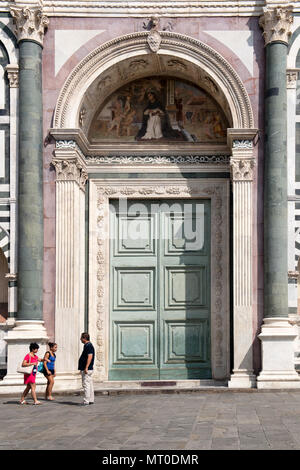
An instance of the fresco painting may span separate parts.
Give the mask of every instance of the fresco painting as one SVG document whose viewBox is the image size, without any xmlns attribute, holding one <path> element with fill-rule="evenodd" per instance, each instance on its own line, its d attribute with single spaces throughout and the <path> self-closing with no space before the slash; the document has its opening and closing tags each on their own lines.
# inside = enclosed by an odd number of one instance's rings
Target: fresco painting
<svg viewBox="0 0 300 470">
<path fill-rule="evenodd" d="M 228 122 L 222 109 L 208 93 L 199 87 L 181 80 L 157 77 L 151 77 L 134 81 L 119 89 L 108 98 L 97 112 L 91 124 L 89 132 L 89 139 L 92 143 L 101 142 L 149 142 L 153 143 L 172 142 L 225 143 Z"/>
</svg>

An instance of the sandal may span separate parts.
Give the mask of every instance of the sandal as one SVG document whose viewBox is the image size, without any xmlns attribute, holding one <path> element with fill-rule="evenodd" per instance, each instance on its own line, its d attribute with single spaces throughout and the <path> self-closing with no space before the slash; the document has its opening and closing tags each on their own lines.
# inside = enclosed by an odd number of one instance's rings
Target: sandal
<svg viewBox="0 0 300 470">
<path fill-rule="evenodd" d="M 34 402 L 34 405 L 41 405 L 41 402 L 37 401 L 38 402 Z"/>
<path fill-rule="evenodd" d="M 53 401 L 54 401 L 54 398 L 52 397 L 46 397 L 46 400 Z"/>
<path fill-rule="evenodd" d="M 28 404 L 25 399 L 20 401 L 20 405 Z"/>
</svg>

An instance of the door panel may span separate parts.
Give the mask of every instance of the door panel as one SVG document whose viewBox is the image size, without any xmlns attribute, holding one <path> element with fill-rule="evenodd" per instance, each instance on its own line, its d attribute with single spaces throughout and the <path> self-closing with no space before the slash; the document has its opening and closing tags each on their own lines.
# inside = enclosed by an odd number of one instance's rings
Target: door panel
<svg viewBox="0 0 300 470">
<path fill-rule="evenodd" d="M 127 209 L 126 213 L 119 210 L 118 201 L 111 203 L 110 225 L 111 229 L 111 261 L 110 284 L 111 298 L 110 321 L 110 379 L 136 380 L 206 378 L 211 377 L 210 344 L 210 202 L 202 200 L 169 201 L 127 201 Z M 138 206 L 138 213 L 134 210 Z"/>
</svg>

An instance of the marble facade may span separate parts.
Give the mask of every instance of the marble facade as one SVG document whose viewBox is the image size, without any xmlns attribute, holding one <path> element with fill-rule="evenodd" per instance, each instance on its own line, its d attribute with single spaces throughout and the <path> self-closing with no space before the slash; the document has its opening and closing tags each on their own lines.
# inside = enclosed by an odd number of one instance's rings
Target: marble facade
<svg viewBox="0 0 300 470">
<path fill-rule="evenodd" d="M 288 308 L 297 304 L 297 282 L 288 282 L 288 272 L 296 271 L 294 234 L 295 204 L 295 147 L 296 59 L 300 45 L 299 2 L 288 2 L 260 1 L 238 2 L 164 2 L 160 8 L 139 2 L 77 2 L 44 1 L 42 11 L 36 1 L 2 2 L 0 11 L 1 33 L 0 39 L 10 54 L 10 62 L 6 69 L 11 95 L 10 175 L 11 258 L 8 274 L 15 276 L 18 271 L 17 248 L 20 244 L 17 220 L 18 141 L 18 57 L 21 43 L 42 44 L 42 122 L 43 248 L 43 311 L 39 317 L 21 318 L 16 304 L 17 286 L 12 276 L 9 296 L 12 314 L 7 320 L 8 368 L 6 377 L 0 384 L 0 393 L 21 388 L 21 380 L 15 372 L 16 363 L 31 337 L 45 347 L 48 338 L 58 343 L 58 374 L 56 385 L 61 390 L 68 388 L 78 389 L 80 382 L 76 368 L 81 346 L 79 341 L 80 333 L 87 327 L 97 350 L 96 375 L 99 387 L 107 383 L 108 353 L 108 321 L 109 285 L 107 277 L 108 247 L 101 239 L 102 224 L 107 224 L 107 205 L 111 194 L 120 195 L 124 189 L 134 198 L 172 197 L 181 198 L 209 196 L 212 202 L 215 224 L 221 230 L 212 241 L 212 265 L 216 272 L 212 277 L 212 347 L 213 379 L 234 388 L 269 387 L 273 388 L 300 387 L 300 382 L 295 367 L 294 353 L 299 350 L 297 307 L 290 319 Z M 116 90 L 135 80 L 160 74 L 192 81 L 211 94 L 231 120 L 223 146 L 198 146 L 178 144 L 175 148 L 164 143 L 153 148 L 145 144 L 136 147 L 129 143 L 93 145 L 88 141 L 88 130 L 99 103 Z M 289 43 L 286 71 L 287 117 L 286 121 L 288 170 L 287 189 L 289 198 L 286 224 L 289 230 L 286 252 L 286 309 L 274 321 L 264 310 L 264 229 L 264 203 L 265 122 L 264 107 L 265 79 L 270 70 L 265 71 L 265 40 L 277 43 Z M 34 31 L 25 28 L 30 14 L 24 15 L 24 6 L 40 19 Z M 158 18 L 158 28 L 151 28 L 150 17 Z M 283 359 L 274 365 L 274 350 Z"/>
</svg>

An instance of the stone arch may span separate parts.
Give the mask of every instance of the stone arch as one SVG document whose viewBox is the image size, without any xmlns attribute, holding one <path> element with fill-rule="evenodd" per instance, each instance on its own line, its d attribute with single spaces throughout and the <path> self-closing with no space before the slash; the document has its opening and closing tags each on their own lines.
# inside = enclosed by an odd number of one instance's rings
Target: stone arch
<svg viewBox="0 0 300 470">
<path fill-rule="evenodd" d="M 18 62 L 18 53 L 17 42 L 16 38 L 9 28 L 4 24 L 0 21 L 0 40 L 4 46 L 8 55 L 10 65 L 11 64 L 17 64 Z"/>
<path fill-rule="evenodd" d="M 160 32 L 161 41 L 159 49 L 156 54 L 151 51 L 147 41 L 149 32 L 141 32 L 117 38 L 102 45 L 86 56 L 73 70 L 67 79 L 58 98 L 54 116 L 54 128 L 79 128 L 79 116 L 81 104 L 85 93 L 100 75 L 105 77 L 107 71 L 123 61 L 141 56 L 146 57 L 162 57 L 168 55 L 191 66 L 196 70 L 203 70 L 207 76 L 220 90 L 229 106 L 232 118 L 232 127 L 236 129 L 250 129 L 254 127 L 252 108 L 248 94 L 239 76 L 228 62 L 216 51 L 202 42 L 184 35 L 167 32 Z M 145 76 L 145 71 L 141 70 L 134 78 Z M 113 92 L 113 84 L 110 84 L 109 92 Z M 108 89 L 102 92 L 107 95 Z M 126 77 L 122 83 L 126 84 Z M 122 85 L 119 81 L 118 86 Z"/>
<path fill-rule="evenodd" d="M 298 27 L 294 32 L 288 47 L 287 68 L 294 68 L 296 67 L 296 63 L 297 57 L 300 47 L 300 27 Z"/>
</svg>

